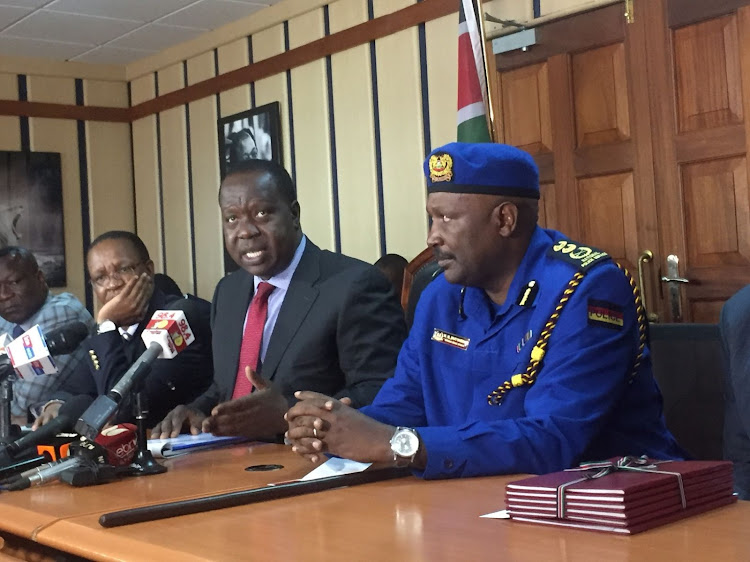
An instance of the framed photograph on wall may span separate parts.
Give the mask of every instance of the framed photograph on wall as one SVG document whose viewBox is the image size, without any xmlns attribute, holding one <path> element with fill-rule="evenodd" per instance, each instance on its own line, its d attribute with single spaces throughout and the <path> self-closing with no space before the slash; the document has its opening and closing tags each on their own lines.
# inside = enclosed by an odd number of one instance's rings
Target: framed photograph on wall
<svg viewBox="0 0 750 562">
<path fill-rule="evenodd" d="M 21 246 L 33 252 L 50 287 L 63 287 L 67 285 L 65 258 L 61 160 L 60 153 L 0 151 L 0 247 L 11 246 Z"/>
<path fill-rule="evenodd" d="M 273 102 L 253 109 L 219 119 L 218 125 L 221 178 L 223 179 L 232 166 L 240 162 L 252 159 L 272 160 L 282 165 L 280 114 L 280 102 Z"/>
<path fill-rule="evenodd" d="M 222 181 L 232 167 L 241 162 L 253 159 L 272 160 L 283 165 L 281 145 L 280 106 L 279 102 L 273 102 L 239 113 L 218 119 L 218 136 L 220 171 Z M 238 269 L 237 265 L 224 248 L 224 270 L 226 275 Z"/>
</svg>

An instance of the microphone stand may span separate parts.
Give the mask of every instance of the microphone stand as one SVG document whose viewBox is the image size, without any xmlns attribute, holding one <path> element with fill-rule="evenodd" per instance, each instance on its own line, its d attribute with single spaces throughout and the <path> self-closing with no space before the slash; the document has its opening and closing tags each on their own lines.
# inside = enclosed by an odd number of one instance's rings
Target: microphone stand
<svg viewBox="0 0 750 562">
<path fill-rule="evenodd" d="M 13 394 L 12 384 L 15 377 L 15 372 L 10 364 L 2 364 L 0 367 L 0 443 L 6 444 L 12 442 L 17 436 L 11 425 L 11 405 Z"/>
<path fill-rule="evenodd" d="M 167 471 L 167 467 L 160 464 L 155 460 L 147 445 L 146 422 L 148 415 L 148 403 L 146 394 L 143 388 L 143 376 L 135 385 L 134 390 L 135 399 L 133 404 L 136 421 L 136 444 L 137 448 L 134 460 L 131 466 L 133 469 L 132 476 L 143 476 L 163 473 Z"/>
</svg>

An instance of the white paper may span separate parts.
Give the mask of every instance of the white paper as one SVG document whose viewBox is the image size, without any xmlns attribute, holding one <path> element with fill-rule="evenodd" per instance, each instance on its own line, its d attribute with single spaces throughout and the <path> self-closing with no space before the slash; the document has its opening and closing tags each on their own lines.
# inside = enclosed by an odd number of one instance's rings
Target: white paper
<svg viewBox="0 0 750 562">
<path fill-rule="evenodd" d="M 337 457 L 333 457 L 323 464 L 314 469 L 299 480 L 303 481 L 307 481 L 334 476 L 338 476 L 360 472 L 368 468 L 373 463 L 362 463 Z"/>
<path fill-rule="evenodd" d="M 500 511 L 499 511 L 483 515 L 480 516 L 480 518 L 503 519 L 510 519 L 510 516 L 507 510 L 502 510 Z"/>
</svg>

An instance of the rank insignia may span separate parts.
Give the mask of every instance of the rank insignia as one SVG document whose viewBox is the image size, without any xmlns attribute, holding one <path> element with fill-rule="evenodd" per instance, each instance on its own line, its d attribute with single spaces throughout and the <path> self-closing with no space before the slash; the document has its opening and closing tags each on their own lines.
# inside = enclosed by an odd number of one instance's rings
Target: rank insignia
<svg viewBox="0 0 750 562">
<path fill-rule="evenodd" d="M 446 153 L 436 153 L 430 157 L 429 162 L 430 178 L 432 182 L 442 182 L 451 181 L 453 177 L 453 173 L 452 169 L 453 163 L 452 157 Z"/>
<path fill-rule="evenodd" d="M 620 330 L 624 325 L 624 317 L 623 308 L 611 302 L 589 299 L 588 304 L 588 325 L 596 325 L 612 329 Z"/>
<path fill-rule="evenodd" d="M 516 353 L 520 353 L 521 350 L 525 345 L 533 336 L 533 331 L 529 330 L 523 337 L 516 347 Z"/>
<path fill-rule="evenodd" d="M 516 304 L 523 307 L 527 307 L 532 306 L 536 298 L 539 288 L 538 281 L 532 280 L 522 289 L 516 302 Z"/>
<path fill-rule="evenodd" d="M 461 336 L 449 333 L 435 328 L 431 339 L 434 341 L 452 346 L 465 351 L 469 347 L 470 340 L 469 338 L 465 338 Z"/>
<path fill-rule="evenodd" d="M 566 240 L 561 240 L 547 250 L 547 255 L 567 262 L 575 266 L 584 271 L 601 262 L 606 260 L 610 256 L 605 252 L 595 248 L 582 245 Z"/>
</svg>

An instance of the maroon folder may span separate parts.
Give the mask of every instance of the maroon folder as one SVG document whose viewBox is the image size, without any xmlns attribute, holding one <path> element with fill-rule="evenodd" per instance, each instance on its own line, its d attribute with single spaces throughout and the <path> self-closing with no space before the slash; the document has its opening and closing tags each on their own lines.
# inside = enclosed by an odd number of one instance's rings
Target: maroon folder
<svg viewBox="0 0 750 562">
<path fill-rule="evenodd" d="M 506 488 L 506 505 L 511 518 L 520 521 L 630 534 L 641 531 L 736 501 L 732 491 L 732 463 L 727 461 L 682 461 L 668 462 L 650 461 L 644 466 L 614 468 L 618 459 L 614 459 L 608 473 L 600 468 L 582 471 L 564 471 L 525 479 L 508 484 Z"/>
</svg>

